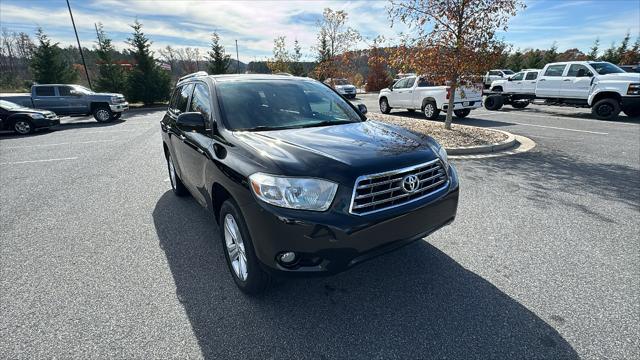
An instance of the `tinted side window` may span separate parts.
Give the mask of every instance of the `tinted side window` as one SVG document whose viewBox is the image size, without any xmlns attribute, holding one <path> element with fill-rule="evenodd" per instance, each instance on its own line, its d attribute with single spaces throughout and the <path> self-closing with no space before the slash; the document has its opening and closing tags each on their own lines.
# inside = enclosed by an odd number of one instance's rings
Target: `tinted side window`
<svg viewBox="0 0 640 360">
<path fill-rule="evenodd" d="M 490 71 L 489 74 L 491 76 L 501 76 L 502 74 L 498 71 Z"/>
<path fill-rule="evenodd" d="M 175 107 L 178 95 L 180 93 L 181 89 L 182 88 L 176 88 L 173 93 L 169 102 L 169 110 L 171 111 L 175 111 Z"/>
<path fill-rule="evenodd" d="M 55 96 L 54 86 L 40 86 L 35 88 L 35 92 L 36 96 Z"/>
<path fill-rule="evenodd" d="M 572 64 L 569 68 L 568 72 L 566 76 L 571 77 L 576 77 L 578 74 L 579 70 L 583 70 L 584 75 L 582 76 L 586 76 L 586 74 L 590 73 L 590 71 L 586 66 L 579 64 Z"/>
<path fill-rule="evenodd" d="M 524 76 L 524 73 L 520 73 L 513 75 L 511 78 L 512 80 L 517 81 L 522 80 Z"/>
<path fill-rule="evenodd" d="M 567 65 L 550 65 L 545 72 L 544 76 L 562 76 L 563 73 L 566 66 Z"/>
<path fill-rule="evenodd" d="M 175 105 L 173 109 L 176 115 L 178 115 L 183 112 L 187 111 L 188 100 L 193 88 L 193 84 L 189 84 L 182 87 L 178 93 L 176 94 L 176 98 Z"/>
<path fill-rule="evenodd" d="M 434 84 L 430 82 L 426 79 L 424 78 L 420 78 L 418 81 L 418 87 L 430 87 L 434 86 Z"/>
<path fill-rule="evenodd" d="M 536 72 L 528 72 L 526 75 L 525 80 L 536 80 L 537 78 L 538 73 Z"/>
<path fill-rule="evenodd" d="M 204 118 L 208 121 L 210 120 L 211 110 L 210 94 L 207 85 L 200 83 L 196 83 L 194 89 L 194 90 L 189 108 L 189 112 L 199 112 L 203 114 Z"/>
<path fill-rule="evenodd" d="M 72 87 L 68 86 L 59 86 L 58 88 L 59 96 L 71 96 L 71 93 Z"/>
</svg>

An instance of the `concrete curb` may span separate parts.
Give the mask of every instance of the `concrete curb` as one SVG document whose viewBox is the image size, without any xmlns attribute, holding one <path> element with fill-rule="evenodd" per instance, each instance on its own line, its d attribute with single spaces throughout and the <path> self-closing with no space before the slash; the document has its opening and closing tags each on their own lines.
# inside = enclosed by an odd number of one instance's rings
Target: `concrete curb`
<svg viewBox="0 0 640 360">
<path fill-rule="evenodd" d="M 499 143 L 485 145 L 464 147 L 449 148 L 445 148 L 445 149 L 449 155 L 463 155 L 480 154 L 497 152 L 505 150 L 514 147 L 517 143 L 515 135 L 505 131 L 486 128 L 482 129 L 499 132 L 507 135 L 507 139 Z"/>
</svg>

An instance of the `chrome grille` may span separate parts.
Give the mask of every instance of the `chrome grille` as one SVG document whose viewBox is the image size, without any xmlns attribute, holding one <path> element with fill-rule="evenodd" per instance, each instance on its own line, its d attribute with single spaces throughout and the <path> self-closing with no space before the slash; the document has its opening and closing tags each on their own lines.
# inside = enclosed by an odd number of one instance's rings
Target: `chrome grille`
<svg viewBox="0 0 640 360">
<path fill-rule="evenodd" d="M 361 176 L 356 180 L 351 203 L 350 212 L 357 215 L 363 215 L 392 208 L 424 198 L 442 189 L 447 186 L 447 174 L 440 160 L 436 159 L 427 163 L 405 168 L 377 174 Z M 419 180 L 418 186 L 413 192 L 409 192 L 403 188 L 403 180 L 410 175 L 415 175 Z"/>
</svg>

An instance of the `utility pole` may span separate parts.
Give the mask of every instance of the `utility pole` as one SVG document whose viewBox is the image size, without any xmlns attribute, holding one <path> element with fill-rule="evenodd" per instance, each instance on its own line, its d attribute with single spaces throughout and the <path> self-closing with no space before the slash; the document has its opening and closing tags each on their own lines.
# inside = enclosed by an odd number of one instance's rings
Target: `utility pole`
<svg viewBox="0 0 640 360">
<path fill-rule="evenodd" d="M 86 63 L 81 46 L 78 35 L 71 9 L 69 2 L 69 0 L 66 0 L 72 23 L 77 41 L 78 46 L 85 72 L 88 83 L 90 89 L 92 89 L 92 85 L 89 76 L 87 68 Z"/>
<path fill-rule="evenodd" d="M 238 42 L 239 41 L 235 40 L 236 49 L 237 61 L 236 72 L 239 73 L 239 59 L 238 46 Z"/>
</svg>

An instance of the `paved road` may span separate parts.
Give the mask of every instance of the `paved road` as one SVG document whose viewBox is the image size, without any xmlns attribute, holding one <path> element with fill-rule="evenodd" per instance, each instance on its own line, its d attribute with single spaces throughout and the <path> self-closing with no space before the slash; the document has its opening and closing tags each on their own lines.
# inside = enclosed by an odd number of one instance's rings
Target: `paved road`
<svg viewBox="0 0 640 360">
<path fill-rule="evenodd" d="M 538 145 L 530 152 L 506 157 L 456 161 L 463 184 L 458 218 L 452 225 L 421 241 L 334 277 L 284 282 L 257 300 L 240 296 L 227 271 L 213 218 L 190 198 L 175 198 L 171 193 L 161 149 L 158 112 L 130 114 L 112 125 L 100 125 L 88 119 L 67 121 L 60 130 L 27 137 L 0 134 L 0 354 L 7 358 L 242 358 L 450 358 L 507 359 L 637 358 L 640 351 L 640 243 L 640 126 L 638 121 L 606 122 L 583 118 L 583 110 L 532 107 L 523 111 L 475 112 L 464 123 L 499 128 L 532 138 Z"/>
</svg>

